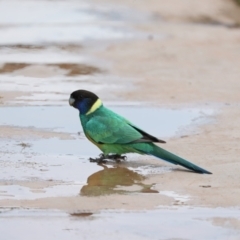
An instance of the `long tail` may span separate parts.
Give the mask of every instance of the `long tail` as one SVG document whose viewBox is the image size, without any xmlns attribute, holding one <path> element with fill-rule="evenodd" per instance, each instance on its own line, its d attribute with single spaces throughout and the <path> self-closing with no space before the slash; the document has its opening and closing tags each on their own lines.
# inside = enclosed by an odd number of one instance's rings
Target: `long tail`
<svg viewBox="0 0 240 240">
<path fill-rule="evenodd" d="M 190 162 L 178 156 L 159 147 L 152 143 L 140 143 L 138 144 L 134 144 L 134 148 L 140 152 L 144 154 L 152 155 L 156 157 L 164 160 L 173 164 L 180 165 L 197 173 L 206 174 L 212 174 L 212 173 Z"/>
</svg>

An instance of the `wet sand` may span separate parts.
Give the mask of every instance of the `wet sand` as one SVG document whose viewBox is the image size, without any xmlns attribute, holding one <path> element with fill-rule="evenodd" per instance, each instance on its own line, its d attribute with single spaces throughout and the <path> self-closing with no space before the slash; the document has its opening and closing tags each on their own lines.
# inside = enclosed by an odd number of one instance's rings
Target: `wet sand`
<svg viewBox="0 0 240 240">
<path fill-rule="evenodd" d="M 240 117 L 239 108 L 240 70 L 239 66 L 240 56 L 239 44 L 240 40 L 240 10 L 230 1 L 221 0 L 194 2 L 186 0 L 179 3 L 175 1 L 162 2 L 158 0 L 149 2 L 123 1 L 115 1 L 101 0 L 102 10 L 91 8 L 99 5 L 100 1 L 91 1 L 91 6 L 78 6 L 90 31 L 84 31 L 82 36 L 73 34 L 78 27 L 73 21 L 80 21 L 77 15 L 71 14 L 75 19 L 65 16 L 66 23 L 61 26 L 59 19 L 51 25 L 53 33 L 59 33 L 60 37 L 51 33 L 42 43 L 32 32 L 27 38 L 13 39 L 10 34 L 1 38 L 0 77 L 0 104 L 2 113 L 17 119 L 21 107 L 33 106 L 32 112 L 36 113 L 38 108 L 45 107 L 45 112 L 40 119 L 41 125 L 36 124 L 28 125 L 26 120 L 23 125 L 13 123 L 0 125 L 0 165 L 3 170 L 0 183 L 0 205 L 2 209 L 21 209 L 20 217 L 13 210 L 13 217 L 18 216 L 16 222 L 22 222 L 21 216 L 29 217 L 45 224 L 46 220 L 39 219 L 40 213 L 30 213 L 34 208 L 47 210 L 45 216 L 55 209 L 60 210 L 60 214 L 92 213 L 95 218 L 105 218 L 102 210 L 108 209 L 140 211 L 140 218 L 146 215 L 142 210 L 156 208 L 163 205 L 164 211 L 158 210 L 157 217 L 169 209 L 177 207 L 186 214 L 193 207 L 197 212 L 192 215 L 181 215 L 179 219 L 194 225 L 193 232 L 197 231 L 198 222 L 192 222 L 199 212 L 203 212 L 204 225 L 209 220 L 211 226 L 204 236 L 198 239 L 225 239 L 226 235 L 238 240 L 239 235 L 239 217 L 232 212 L 239 212 L 240 187 L 239 163 Z M 77 88 L 86 88 L 95 92 L 111 107 L 120 105 L 125 109 L 129 104 L 134 109 L 146 106 L 171 110 L 202 109 L 202 123 L 190 118 L 190 123 L 180 123 L 172 133 L 164 135 L 167 142 L 163 147 L 211 171 L 212 175 L 196 174 L 147 156 L 130 155 L 128 161 L 119 164 L 109 163 L 101 167 L 88 162 L 87 158 L 98 154 L 97 150 L 88 144 L 81 131 L 76 112 L 69 112 L 69 120 L 60 115 L 61 111 L 67 103 L 68 95 Z M 153 235 L 140 236 L 128 231 L 119 237 L 133 236 L 137 239 L 155 239 L 157 225 L 152 230 Z M 157 134 L 160 139 L 162 125 L 150 119 L 141 126 L 155 125 Z M 195 239 L 193 235 L 173 235 L 165 235 L 165 239 L 177 237 Z M 76 8 L 64 3 L 58 8 L 59 13 L 65 8 L 70 12 Z M 44 34 L 52 32 L 42 27 L 35 19 L 30 19 Z M 0 19 L 0 37 L 9 25 Z M 12 116 L 7 108 L 16 108 L 17 116 Z M 166 223 L 172 227 L 172 214 L 165 212 L 170 216 Z M 56 117 L 47 112 L 53 107 Z M 20 26 L 16 30 L 25 33 L 24 27 Z M 220 230 L 216 226 L 223 230 L 221 238 L 216 233 Z M 66 25 L 73 23 L 74 27 L 69 30 Z M 112 215 L 115 224 L 119 217 Z M 93 23 L 97 21 L 100 26 L 100 30 Z M 12 22 L 10 28 L 15 28 L 16 23 Z M 218 208 L 222 208 L 224 213 L 217 212 Z M 64 124 L 73 127 L 64 129 Z M 177 223 L 177 229 L 181 229 L 181 224 Z M 78 226 L 74 230 L 79 234 L 79 230 Z M 133 213 L 133 219 L 139 218 Z M 27 110 L 24 115 L 30 116 Z M 23 210 L 30 208 L 30 212 Z"/>
</svg>

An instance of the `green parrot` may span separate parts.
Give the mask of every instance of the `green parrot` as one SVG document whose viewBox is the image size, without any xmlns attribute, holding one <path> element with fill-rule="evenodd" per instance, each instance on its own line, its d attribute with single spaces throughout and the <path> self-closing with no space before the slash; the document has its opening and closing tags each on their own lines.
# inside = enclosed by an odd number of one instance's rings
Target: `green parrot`
<svg viewBox="0 0 240 240">
<path fill-rule="evenodd" d="M 154 144 L 155 143 L 165 143 L 165 141 L 159 139 L 147 133 L 123 117 L 104 107 L 98 96 L 91 92 L 84 90 L 78 90 L 71 93 L 69 100 L 70 105 L 79 110 L 79 115 L 83 130 L 87 138 L 103 152 L 99 158 L 94 159 L 90 158 L 91 161 L 101 162 L 108 159 L 120 160 L 126 158 L 121 154 L 132 153 L 151 155 L 164 160 L 173 164 L 180 165 L 195 172 L 200 173 L 210 174 L 212 173 L 188 161 L 165 150 Z"/>
</svg>

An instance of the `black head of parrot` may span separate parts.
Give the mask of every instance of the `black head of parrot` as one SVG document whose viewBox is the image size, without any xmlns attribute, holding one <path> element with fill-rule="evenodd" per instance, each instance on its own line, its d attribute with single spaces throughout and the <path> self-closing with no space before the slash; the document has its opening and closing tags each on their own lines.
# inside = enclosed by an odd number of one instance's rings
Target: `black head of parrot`
<svg viewBox="0 0 240 240">
<path fill-rule="evenodd" d="M 80 111 L 81 114 L 86 114 L 91 111 L 91 109 L 97 104 L 98 106 L 101 102 L 97 95 L 89 91 L 85 90 L 79 90 L 72 92 L 69 99 L 69 105 L 72 106 Z"/>
</svg>

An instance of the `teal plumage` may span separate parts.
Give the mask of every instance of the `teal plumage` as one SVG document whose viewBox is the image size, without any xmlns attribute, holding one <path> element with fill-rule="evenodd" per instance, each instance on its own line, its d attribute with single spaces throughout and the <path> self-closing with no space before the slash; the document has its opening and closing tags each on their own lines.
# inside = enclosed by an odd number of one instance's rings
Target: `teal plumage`
<svg viewBox="0 0 240 240">
<path fill-rule="evenodd" d="M 166 143 L 145 132 L 124 118 L 105 107 L 103 105 L 100 99 L 94 94 L 85 90 L 77 90 L 71 94 L 69 101 L 70 105 L 71 105 L 79 110 L 79 115 L 84 132 L 87 138 L 98 147 L 100 148 L 104 155 L 113 154 L 117 154 L 119 155 L 129 153 L 135 153 L 151 155 L 164 160 L 173 164 L 180 165 L 193 171 L 199 173 L 211 174 L 208 171 L 184 159 L 165 150 L 154 144 L 154 142 Z"/>
<path fill-rule="evenodd" d="M 128 121 L 119 115 L 106 108 L 102 105 L 95 111 L 89 115 L 79 114 L 84 131 L 85 134 L 92 137 L 95 142 L 101 142 L 109 144 L 126 144 L 137 140 L 141 138 L 142 134 L 132 127 L 133 125 Z"/>
</svg>

